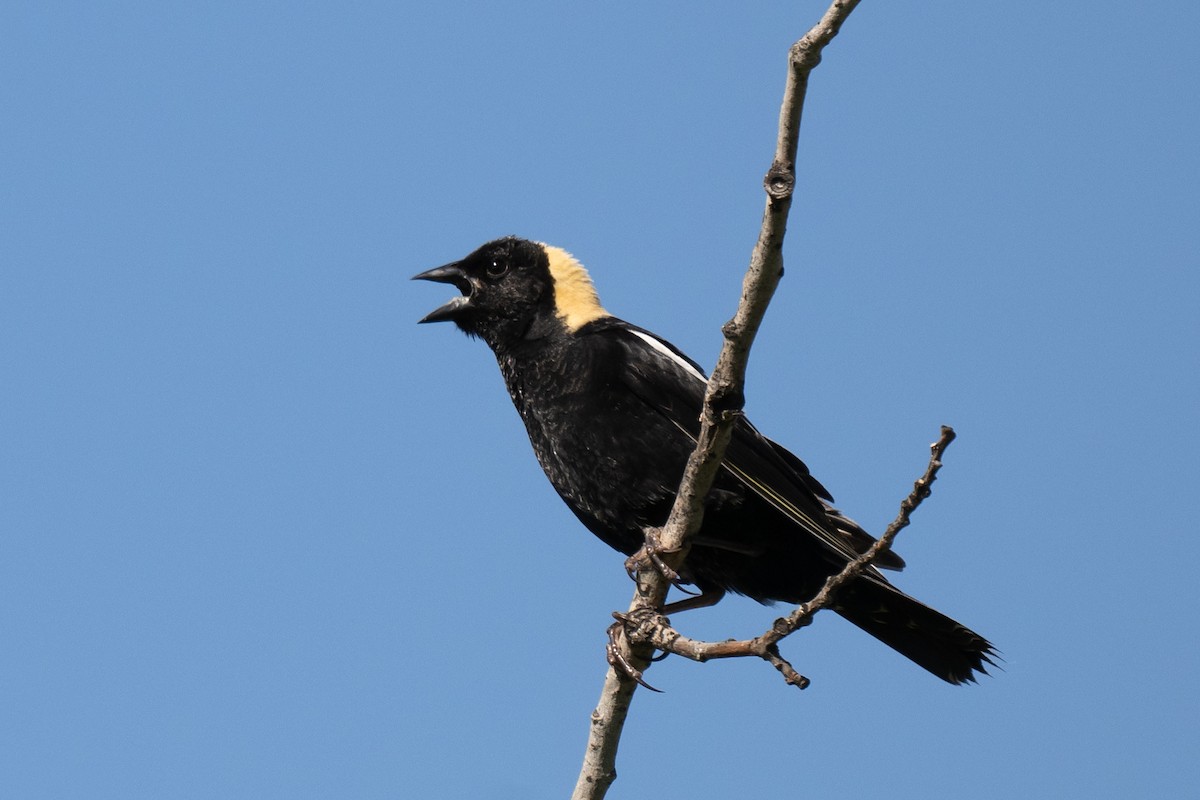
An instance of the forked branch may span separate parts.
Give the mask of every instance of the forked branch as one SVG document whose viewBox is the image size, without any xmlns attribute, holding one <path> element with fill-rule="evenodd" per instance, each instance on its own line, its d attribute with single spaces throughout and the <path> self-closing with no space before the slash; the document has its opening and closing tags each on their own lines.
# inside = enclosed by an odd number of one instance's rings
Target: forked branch
<svg viewBox="0 0 1200 800">
<path fill-rule="evenodd" d="M 628 636 L 635 645 L 649 643 L 653 648 L 702 662 L 714 659 L 741 657 L 757 657 L 766 660 L 778 669 L 788 684 L 804 689 L 810 682 L 801 675 L 779 653 L 777 646 L 780 641 L 810 623 L 817 611 L 831 606 L 839 589 L 866 570 L 878 556 L 889 549 L 899 532 L 909 525 L 912 514 L 931 493 L 931 487 L 941 467 L 945 450 L 956 436 L 949 426 L 942 426 L 939 439 L 931 445 L 931 458 L 924 473 L 914 484 L 913 490 L 902 502 L 897 516 L 878 540 L 859 557 L 851 561 L 838 573 L 829 577 L 814 597 L 796 608 L 788 616 L 776 619 L 771 628 L 753 639 L 710 642 L 693 639 L 680 633 L 670 625 L 669 620 L 657 610 L 645 611 L 630 619 Z"/>
</svg>

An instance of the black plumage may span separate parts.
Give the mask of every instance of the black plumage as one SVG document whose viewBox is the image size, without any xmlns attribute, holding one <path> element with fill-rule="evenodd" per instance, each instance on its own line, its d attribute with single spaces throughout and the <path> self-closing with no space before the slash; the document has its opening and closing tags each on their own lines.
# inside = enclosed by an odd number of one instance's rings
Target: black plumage
<svg viewBox="0 0 1200 800">
<path fill-rule="evenodd" d="M 526 427 L 535 455 L 557 492 L 587 528 L 611 547 L 628 555 L 642 546 L 644 528 L 664 524 L 697 434 L 706 379 L 701 368 L 662 338 L 610 315 L 601 307 L 587 272 L 565 250 L 511 237 L 487 243 L 460 261 L 422 273 L 415 278 L 455 284 L 462 294 L 425 317 L 421 322 L 454 321 L 463 331 L 486 342 L 495 354 L 509 393 Z M 725 461 L 707 501 L 704 521 L 680 573 L 702 596 L 672 604 L 671 610 L 712 604 L 728 590 L 764 602 L 801 603 L 811 598 L 827 578 L 868 547 L 875 539 L 831 506 L 832 497 L 795 455 L 763 436 L 745 418 L 737 422 Z M 995 654 L 988 640 L 894 588 L 875 568 L 841 589 L 833 608 L 845 618 L 951 684 L 972 681 Z M 875 565 L 900 570 L 904 561 L 889 551 Z"/>
</svg>

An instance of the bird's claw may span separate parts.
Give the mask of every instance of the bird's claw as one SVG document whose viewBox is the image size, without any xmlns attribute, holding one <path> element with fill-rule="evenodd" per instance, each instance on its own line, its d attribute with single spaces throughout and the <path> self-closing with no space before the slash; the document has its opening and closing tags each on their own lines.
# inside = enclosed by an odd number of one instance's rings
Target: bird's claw
<svg viewBox="0 0 1200 800">
<path fill-rule="evenodd" d="M 627 634 L 626 627 L 631 621 L 627 615 L 614 612 L 615 622 L 607 628 L 608 640 L 606 647 L 606 655 L 609 664 L 618 674 L 622 674 L 646 689 L 659 693 L 663 691 L 647 683 L 643 677 L 643 672 L 634 666 L 630 659 L 631 652 Z"/>
<path fill-rule="evenodd" d="M 675 585 L 680 581 L 680 575 L 662 559 L 660 554 L 666 551 L 652 548 L 648 543 L 625 560 L 625 569 L 630 579 L 636 582 L 640 573 L 649 565 L 653 567 Z"/>
<path fill-rule="evenodd" d="M 639 574 L 648 564 L 652 566 L 661 574 L 678 590 L 694 597 L 697 593 L 685 588 L 685 582 L 678 572 L 673 568 L 661 557 L 665 554 L 671 554 L 679 552 L 678 548 L 667 549 L 663 547 L 655 530 L 650 529 L 645 532 L 644 545 L 625 561 L 625 569 L 630 579 L 637 583 Z"/>
</svg>

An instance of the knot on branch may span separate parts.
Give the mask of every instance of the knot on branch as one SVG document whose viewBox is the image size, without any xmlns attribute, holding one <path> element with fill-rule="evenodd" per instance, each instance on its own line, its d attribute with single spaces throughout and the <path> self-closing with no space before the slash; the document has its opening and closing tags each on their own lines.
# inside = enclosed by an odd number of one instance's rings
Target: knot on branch
<svg viewBox="0 0 1200 800">
<path fill-rule="evenodd" d="M 719 416 L 723 417 L 727 415 L 740 413 L 745 404 L 745 396 L 743 391 L 734 386 L 728 385 L 722 385 L 714 391 L 712 399 L 712 408 Z"/>
<path fill-rule="evenodd" d="M 811 34 L 802 38 L 793 45 L 789 53 L 791 65 L 796 70 L 806 75 L 822 62 L 822 48 L 836 35 L 836 31 L 828 32 L 827 37 L 810 38 Z"/>
<path fill-rule="evenodd" d="M 776 162 L 772 166 L 764 178 L 764 187 L 769 197 L 776 201 L 790 198 L 793 192 L 795 184 L 795 176 L 790 166 Z"/>
</svg>

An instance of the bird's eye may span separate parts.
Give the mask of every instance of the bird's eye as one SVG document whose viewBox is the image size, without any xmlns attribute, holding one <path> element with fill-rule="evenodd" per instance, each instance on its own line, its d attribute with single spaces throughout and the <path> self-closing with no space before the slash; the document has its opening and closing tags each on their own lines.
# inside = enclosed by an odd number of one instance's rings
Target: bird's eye
<svg viewBox="0 0 1200 800">
<path fill-rule="evenodd" d="M 486 268 L 487 275 L 492 278 L 497 278 L 501 277 L 507 273 L 509 269 L 508 262 L 492 261 Z"/>
</svg>

